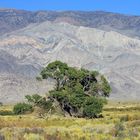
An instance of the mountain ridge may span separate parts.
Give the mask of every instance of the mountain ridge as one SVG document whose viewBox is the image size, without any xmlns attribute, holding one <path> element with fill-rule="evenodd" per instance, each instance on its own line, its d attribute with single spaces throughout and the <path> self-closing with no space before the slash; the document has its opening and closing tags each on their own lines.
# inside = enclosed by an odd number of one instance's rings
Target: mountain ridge
<svg viewBox="0 0 140 140">
<path fill-rule="evenodd" d="M 106 31 L 109 30 L 113 30 L 122 33 L 126 35 L 138 37 L 140 36 L 140 30 L 139 32 L 140 26 L 140 16 L 133 16 L 121 14 L 114 13 L 101 11 L 85 11 L 87 12 L 81 11 L 44 11 L 46 10 L 38 11 L 30 11 L 22 10 L 8 9 L 4 9 L 8 12 L 4 12 L 4 10 L 0 10 L 0 24 L 1 28 L 0 29 L 0 33 L 1 35 L 6 33 L 20 29 L 27 26 L 32 23 L 40 23 L 45 21 L 62 22 L 62 21 L 71 23 L 72 24 L 78 26 L 82 26 L 94 28 L 98 28 Z"/>
</svg>

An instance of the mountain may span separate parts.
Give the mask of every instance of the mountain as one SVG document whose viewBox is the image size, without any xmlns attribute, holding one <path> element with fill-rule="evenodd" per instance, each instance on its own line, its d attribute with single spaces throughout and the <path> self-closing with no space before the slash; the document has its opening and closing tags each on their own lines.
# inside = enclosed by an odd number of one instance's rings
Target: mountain
<svg viewBox="0 0 140 140">
<path fill-rule="evenodd" d="M 140 94 L 140 40 L 138 37 L 122 34 L 116 31 L 112 30 L 105 30 L 97 28 L 82 26 L 77 24 L 77 25 L 72 24 L 72 22 L 65 21 L 61 19 L 62 20 L 43 21 L 39 22 L 31 23 L 25 27 L 21 27 L 12 32 L 8 31 L 4 34 L 0 36 L 0 102 L 11 103 L 22 101 L 24 99 L 24 95 L 28 94 L 32 94 L 36 93 L 43 94 L 47 93 L 54 85 L 53 81 L 37 81 L 35 78 L 39 73 L 44 66 L 51 62 L 55 60 L 60 60 L 67 63 L 72 66 L 77 67 L 81 67 L 86 68 L 92 70 L 98 70 L 107 77 L 112 87 L 112 93 L 110 98 L 118 100 L 133 100 L 140 99 L 139 92 Z M 76 13 L 87 13 L 89 12 L 59 12 L 65 14 L 66 13 L 74 16 L 79 16 Z M 103 12 L 90 12 L 96 14 L 102 13 L 107 14 Z M 78 17 L 74 20 L 78 22 Z M 123 15 L 117 15 L 118 17 Z M 76 14 L 74 15 L 72 13 Z"/>
<path fill-rule="evenodd" d="M 107 31 L 112 31 L 112 30 L 123 34 L 131 36 L 140 37 L 140 16 L 132 16 L 114 13 L 101 11 L 90 11 L 86 12 L 82 11 L 34 11 L 36 12 L 22 10 L 10 9 L 0 9 L 0 35 L 1 35 L 8 32 L 17 30 L 27 26 L 32 23 L 40 23 L 45 21 L 62 22 L 67 22 L 73 25 L 79 26 L 83 26 L 88 27 L 101 29 Z"/>
</svg>

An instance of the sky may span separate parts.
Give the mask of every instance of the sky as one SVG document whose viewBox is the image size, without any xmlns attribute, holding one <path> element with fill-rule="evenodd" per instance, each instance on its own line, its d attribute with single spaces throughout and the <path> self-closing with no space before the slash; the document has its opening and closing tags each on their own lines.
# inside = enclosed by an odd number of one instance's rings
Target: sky
<svg viewBox="0 0 140 140">
<path fill-rule="evenodd" d="M 39 10 L 55 10 L 60 11 L 67 10 L 71 10 L 90 11 L 104 11 L 120 13 L 132 15 L 140 15 L 140 0 L 0 0 L 0 8 L 12 8 L 28 10 L 34 11 Z"/>
</svg>

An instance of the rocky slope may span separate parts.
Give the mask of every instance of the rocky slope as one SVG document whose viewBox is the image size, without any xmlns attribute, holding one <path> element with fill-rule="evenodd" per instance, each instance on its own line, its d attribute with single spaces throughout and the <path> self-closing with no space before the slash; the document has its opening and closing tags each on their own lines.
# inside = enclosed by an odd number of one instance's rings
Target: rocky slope
<svg viewBox="0 0 140 140">
<path fill-rule="evenodd" d="M 48 81 L 47 83 L 37 82 L 35 79 L 36 75 L 38 75 L 41 69 L 49 63 L 55 60 L 60 60 L 69 64 L 76 67 L 82 67 L 87 68 L 93 70 L 98 70 L 102 73 L 106 75 L 109 80 L 113 90 L 112 93 L 111 98 L 120 100 L 121 99 L 129 100 L 130 99 L 140 99 L 139 92 L 140 94 L 140 40 L 135 38 L 129 37 L 121 34 L 114 31 L 106 31 L 94 28 L 90 28 L 82 26 L 76 26 L 69 24 L 65 22 L 53 22 L 45 21 L 47 22 L 37 23 L 31 24 L 26 27 L 11 33 L 8 33 L 0 37 L 0 92 L 0 101 L 8 102 L 15 102 L 23 100 L 23 96 L 26 94 L 40 93 L 45 93 L 54 85 Z M 48 85 L 47 87 L 44 85 Z"/>
</svg>

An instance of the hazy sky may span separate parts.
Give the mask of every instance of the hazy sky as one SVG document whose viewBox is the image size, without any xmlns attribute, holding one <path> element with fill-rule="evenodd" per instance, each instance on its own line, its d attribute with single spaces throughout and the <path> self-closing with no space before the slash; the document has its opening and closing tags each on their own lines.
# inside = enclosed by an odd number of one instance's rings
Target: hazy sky
<svg viewBox="0 0 140 140">
<path fill-rule="evenodd" d="M 31 10 L 82 10 L 91 11 L 100 10 L 114 12 L 123 13 L 127 14 L 140 15 L 140 0 L 0 0 L 0 7 L 3 8 L 13 8 Z"/>
</svg>

